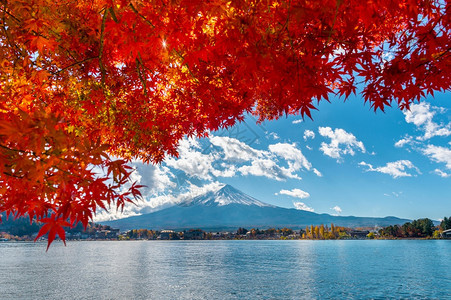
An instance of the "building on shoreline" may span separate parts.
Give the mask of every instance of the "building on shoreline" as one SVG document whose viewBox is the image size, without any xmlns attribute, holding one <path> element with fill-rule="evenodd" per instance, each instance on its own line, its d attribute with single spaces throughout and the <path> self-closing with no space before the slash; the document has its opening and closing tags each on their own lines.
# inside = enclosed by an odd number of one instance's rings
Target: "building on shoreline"
<svg viewBox="0 0 451 300">
<path fill-rule="evenodd" d="M 366 239 L 370 231 L 366 230 L 351 230 L 349 233 L 349 234 L 352 238 L 359 239 Z"/>
</svg>

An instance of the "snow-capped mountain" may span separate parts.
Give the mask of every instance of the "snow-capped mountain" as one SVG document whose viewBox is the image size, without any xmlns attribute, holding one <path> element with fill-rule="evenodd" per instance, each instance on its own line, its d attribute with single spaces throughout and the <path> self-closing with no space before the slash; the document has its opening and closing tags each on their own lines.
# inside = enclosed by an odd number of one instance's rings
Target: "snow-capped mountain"
<svg viewBox="0 0 451 300">
<path fill-rule="evenodd" d="M 183 206 L 191 206 L 195 205 L 214 206 L 223 206 L 233 204 L 237 204 L 250 206 L 269 207 L 275 207 L 275 206 L 262 202 L 236 189 L 230 185 L 226 185 L 214 192 L 212 191 L 189 200 L 182 203 L 178 205 Z"/>
<path fill-rule="evenodd" d="M 206 230 L 228 230 L 235 230 L 239 227 L 254 228 L 281 228 L 286 227 L 294 229 L 304 228 L 308 225 L 333 224 L 341 226 L 353 227 L 368 226 L 386 226 L 394 224 L 402 224 L 410 220 L 391 217 L 381 218 L 344 216 L 332 216 L 328 214 L 319 214 L 307 211 L 278 207 L 264 203 L 240 191 L 229 185 L 225 185 L 217 191 L 210 192 L 193 198 L 178 205 L 150 213 L 101 223 L 123 230 L 148 228 L 149 229 L 174 229 L 178 230 L 198 228 Z"/>
</svg>

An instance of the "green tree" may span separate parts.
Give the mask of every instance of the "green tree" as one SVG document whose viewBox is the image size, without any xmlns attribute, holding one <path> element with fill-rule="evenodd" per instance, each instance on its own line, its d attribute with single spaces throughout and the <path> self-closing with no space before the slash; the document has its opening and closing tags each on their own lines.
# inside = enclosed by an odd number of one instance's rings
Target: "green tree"
<svg viewBox="0 0 451 300">
<path fill-rule="evenodd" d="M 440 226 L 440 227 L 442 230 L 446 230 L 451 229 L 451 217 L 447 218 L 449 217 L 443 217 L 445 218 L 441 221 Z"/>
<path fill-rule="evenodd" d="M 434 230 L 434 226 L 433 221 L 427 218 L 422 218 L 424 219 L 420 219 L 412 221 L 412 227 L 414 227 L 415 235 L 416 236 L 432 236 L 433 230 Z"/>
</svg>

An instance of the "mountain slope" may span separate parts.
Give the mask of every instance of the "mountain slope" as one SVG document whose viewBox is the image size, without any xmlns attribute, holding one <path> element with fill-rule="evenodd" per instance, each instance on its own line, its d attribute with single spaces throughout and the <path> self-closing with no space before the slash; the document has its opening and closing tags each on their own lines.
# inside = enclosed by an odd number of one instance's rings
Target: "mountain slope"
<svg viewBox="0 0 451 300">
<path fill-rule="evenodd" d="M 394 217 L 379 218 L 334 216 L 327 214 L 319 214 L 302 210 L 290 209 L 269 205 L 249 196 L 231 186 L 227 185 L 215 192 L 210 192 L 178 205 L 152 213 L 102 223 L 122 230 L 142 228 L 155 229 L 180 229 L 201 228 L 205 230 L 217 230 L 244 227 L 265 228 L 274 227 L 278 228 L 285 227 L 296 229 L 311 225 L 328 224 L 333 223 L 339 226 L 355 227 L 362 226 L 385 226 L 395 224 L 402 224 L 410 220 L 401 219 Z"/>
</svg>

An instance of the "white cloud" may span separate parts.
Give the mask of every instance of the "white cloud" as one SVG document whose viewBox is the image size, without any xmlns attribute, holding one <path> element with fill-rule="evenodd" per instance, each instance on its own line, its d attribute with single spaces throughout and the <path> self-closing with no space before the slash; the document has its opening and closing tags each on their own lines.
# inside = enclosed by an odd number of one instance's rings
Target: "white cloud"
<svg viewBox="0 0 451 300">
<path fill-rule="evenodd" d="M 213 169 L 212 172 L 213 176 L 218 177 L 223 177 L 227 178 L 232 177 L 236 175 L 236 166 L 232 164 L 228 164 L 224 162 L 219 165 L 221 166 L 222 170 L 218 169 Z"/>
<path fill-rule="evenodd" d="M 243 175 L 248 175 L 261 176 L 276 180 L 281 181 L 291 178 L 300 180 L 301 179 L 297 174 L 293 174 L 290 169 L 279 167 L 275 161 L 271 159 L 263 158 L 261 159 L 257 159 L 252 161 L 251 165 L 245 165 L 238 168 L 238 171 Z"/>
<path fill-rule="evenodd" d="M 322 173 L 315 168 L 313 168 L 313 172 L 319 177 L 322 177 L 323 176 Z"/>
<path fill-rule="evenodd" d="M 272 144 L 268 146 L 268 150 L 258 150 L 234 138 L 226 137 L 213 136 L 209 138 L 212 146 L 208 154 L 201 152 L 201 146 L 197 140 L 184 139 L 180 144 L 179 149 L 179 158 L 169 158 L 164 161 L 168 167 L 177 169 L 182 171 L 190 177 L 197 178 L 201 180 L 213 180 L 214 177 L 231 177 L 237 174 L 245 175 L 261 176 L 280 181 L 290 178 L 299 180 L 302 178 L 295 173 L 303 169 L 308 171 L 312 169 L 312 165 L 305 157 L 300 149 L 296 148 L 296 144 L 282 143 Z M 320 174 L 316 170 L 315 174 Z"/>
<path fill-rule="evenodd" d="M 238 139 L 227 137 L 211 136 L 209 139 L 211 143 L 215 146 L 222 148 L 225 160 L 238 161 L 249 161 L 253 159 L 262 155 L 262 151 L 254 149 L 243 142 L 239 141 Z"/>
<path fill-rule="evenodd" d="M 178 148 L 179 158 L 168 157 L 164 162 L 165 162 L 167 166 L 180 170 L 184 172 L 189 176 L 198 178 L 202 180 L 211 180 L 211 176 L 210 174 L 213 170 L 212 164 L 215 159 L 214 154 L 204 154 L 199 150 L 201 149 L 198 141 L 193 139 L 182 139 Z"/>
<path fill-rule="evenodd" d="M 306 159 L 301 150 L 297 149 L 294 143 L 293 144 L 283 143 L 276 143 L 278 144 L 269 145 L 269 151 L 283 158 L 288 161 L 289 170 L 293 172 L 297 171 L 303 168 L 307 170 L 310 170 L 312 166 L 310 162 Z"/>
<path fill-rule="evenodd" d="M 331 210 L 334 210 L 336 214 L 341 214 L 342 213 L 342 209 L 338 206 L 333 206 L 335 207 L 331 208 Z"/>
<path fill-rule="evenodd" d="M 396 148 L 397 147 L 400 148 L 407 144 L 411 144 L 415 141 L 413 141 L 413 137 L 406 135 L 408 136 L 406 136 L 402 139 L 398 141 L 394 144 Z"/>
<path fill-rule="evenodd" d="M 131 181 L 134 182 L 135 181 L 139 184 L 147 186 L 142 191 L 148 191 L 148 193 L 153 195 L 156 193 L 162 192 L 169 188 L 169 189 L 174 187 L 175 183 L 170 180 L 174 175 L 170 171 L 168 167 L 161 165 L 148 165 L 148 164 L 133 162 L 132 166 L 134 170 L 131 176 Z"/>
<path fill-rule="evenodd" d="M 159 195 L 147 199 L 145 198 L 142 200 L 137 202 L 136 205 L 130 204 L 125 205 L 123 211 L 117 209 L 117 205 L 111 205 L 108 211 L 103 210 L 98 210 L 94 218 L 93 217 L 94 222 L 97 222 L 113 220 L 129 217 L 136 216 L 160 210 L 164 208 L 172 206 L 177 203 L 177 198 L 172 195 Z"/>
<path fill-rule="evenodd" d="M 313 131 L 309 130 L 305 130 L 304 133 L 305 134 L 303 136 L 304 140 L 310 139 L 308 138 L 313 139 L 315 138 L 315 133 Z"/>
<path fill-rule="evenodd" d="M 391 192 L 390 194 L 386 193 L 384 193 L 384 196 L 391 197 L 395 197 L 397 198 L 401 196 L 403 192 Z"/>
<path fill-rule="evenodd" d="M 296 148 L 296 144 L 282 143 L 278 143 L 276 144 L 272 144 L 268 146 L 268 151 L 256 151 L 253 156 L 249 158 L 251 164 L 244 165 L 237 168 L 237 171 L 244 175 L 262 176 L 280 181 L 290 178 L 300 180 L 301 178 L 295 173 L 303 169 L 310 171 L 312 167 L 311 163 L 306 158 L 300 149 Z M 280 163 L 287 162 L 288 167 L 282 167 Z"/>
<path fill-rule="evenodd" d="M 122 212 L 117 210 L 115 205 L 111 206 L 108 211 L 102 210 L 104 209 L 98 209 L 95 216 L 93 217 L 93 221 L 96 222 L 108 221 L 113 220 L 140 215 L 140 214 L 133 211 L 129 209 L 134 204 L 129 204 L 124 206 L 124 211 Z"/>
<path fill-rule="evenodd" d="M 360 166 L 364 166 L 367 167 L 367 171 L 377 172 L 387 174 L 393 177 L 394 178 L 405 177 L 409 177 L 413 176 L 405 171 L 409 169 L 415 170 L 417 173 L 421 174 L 420 170 L 416 167 L 408 160 L 397 160 L 399 161 L 392 162 L 388 162 L 385 166 L 379 167 L 374 167 L 370 164 L 363 162 L 363 161 L 359 163 Z"/>
<path fill-rule="evenodd" d="M 451 174 L 449 173 L 447 173 L 439 169 L 435 169 L 434 172 L 436 174 L 440 176 L 441 177 L 446 178 L 451 177 Z"/>
<path fill-rule="evenodd" d="M 430 157 L 433 160 L 440 163 L 444 163 L 446 164 L 446 168 L 451 169 L 451 150 L 447 148 L 439 146 L 429 145 L 424 149 L 423 148 L 423 153 Z"/>
<path fill-rule="evenodd" d="M 412 123 L 416 125 L 416 126 L 420 126 L 425 124 L 431 121 L 434 115 L 434 113 L 430 111 L 430 104 L 423 102 L 418 104 L 413 104 L 410 106 L 410 110 L 406 110 L 404 113 L 405 115 L 405 119 L 408 123 Z"/>
<path fill-rule="evenodd" d="M 386 63 L 392 60 L 393 58 L 394 60 L 394 56 L 393 53 L 386 51 L 385 50 L 382 54 L 382 59 L 384 63 L 383 68 L 385 64 Z"/>
<path fill-rule="evenodd" d="M 445 125 L 443 124 L 438 124 L 433 121 L 433 119 L 437 112 L 442 113 L 446 110 L 442 108 L 433 107 L 428 103 L 423 102 L 418 104 L 413 104 L 410 106 L 410 110 L 406 110 L 404 113 L 406 122 L 411 123 L 418 127 L 418 128 L 424 132 L 424 134 L 422 137 L 418 137 L 419 140 L 426 140 L 431 138 L 435 136 L 447 136 L 451 135 L 450 124 Z"/>
<path fill-rule="evenodd" d="M 192 199 L 193 198 L 206 193 L 210 192 L 214 192 L 218 190 L 224 186 L 225 184 L 222 183 L 217 181 L 215 181 L 202 185 L 197 185 L 190 183 L 188 187 L 186 192 L 178 196 L 178 203 L 185 202 Z"/>
<path fill-rule="evenodd" d="M 269 132 L 271 133 L 267 133 L 269 137 L 275 140 L 281 139 L 280 138 L 277 133 L 273 132 Z"/>
<path fill-rule="evenodd" d="M 139 215 L 143 213 L 148 213 L 166 207 L 173 205 L 174 197 L 165 195 L 168 190 L 170 191 L 176 187 L 175 183 L 170 180 L 174 178 L 168 167 L 161 165 L 154 165 L 133 161 L 130 166 L 134 169 L 130 177 L 130 183 L 125 184 L 122 188 L 122 192 L 126 192 L 132 183 L 136 182 L 137 184 L 144 185 L 140 190 L 143 197 L 134 203 L 137 205 L 130 203 L 124 206 L 123 211 L 113 204 L 108 207 L 108 211 L 102 209 L 98 209 L 93 219 L 96 222 L 111 220 Z"/>
<path fill-rule="evenodd" d="M 357 140 L 355 136 L 351 133 L 349 133 L 342 129 L 338 128 L 334 130 L 329 127 L 319 127 L 319 134 L 324 137 L 330 138 L 331 139 L 330 143 L 321 143 L 320 150 L 326 155 L 339 160 L 341 159 L 341 155 L 349 154 L 353 156 L 355 154 L 355 150 L 359 150 L 364 153 L 366 152 L 365 148 L 362 142 Z"/>
<path fill-rule="evenodd" d="M 292 124 L 299 124 L 303 122 L 303 120 L 302 119 L 298 119 L 293 121 L 292 120 Z"/>
<path fill-rule="evenodd" d="M 290 190 L 292 191 L 283 189 L 278 193 L 281 194 L 286 195 L 297 198 L 304 199 L 310 197 L 310 195 L 309 193 L 299 189 L 294 189 Z"/>
<path fill-rule="evenodd" d="M 305 203 L 301 202 L 293 202 L 294 207 L 298 210 L 302 210 L 312 212 L 314 212 L 314 209 L 306 205 Z"/>
</svg>

